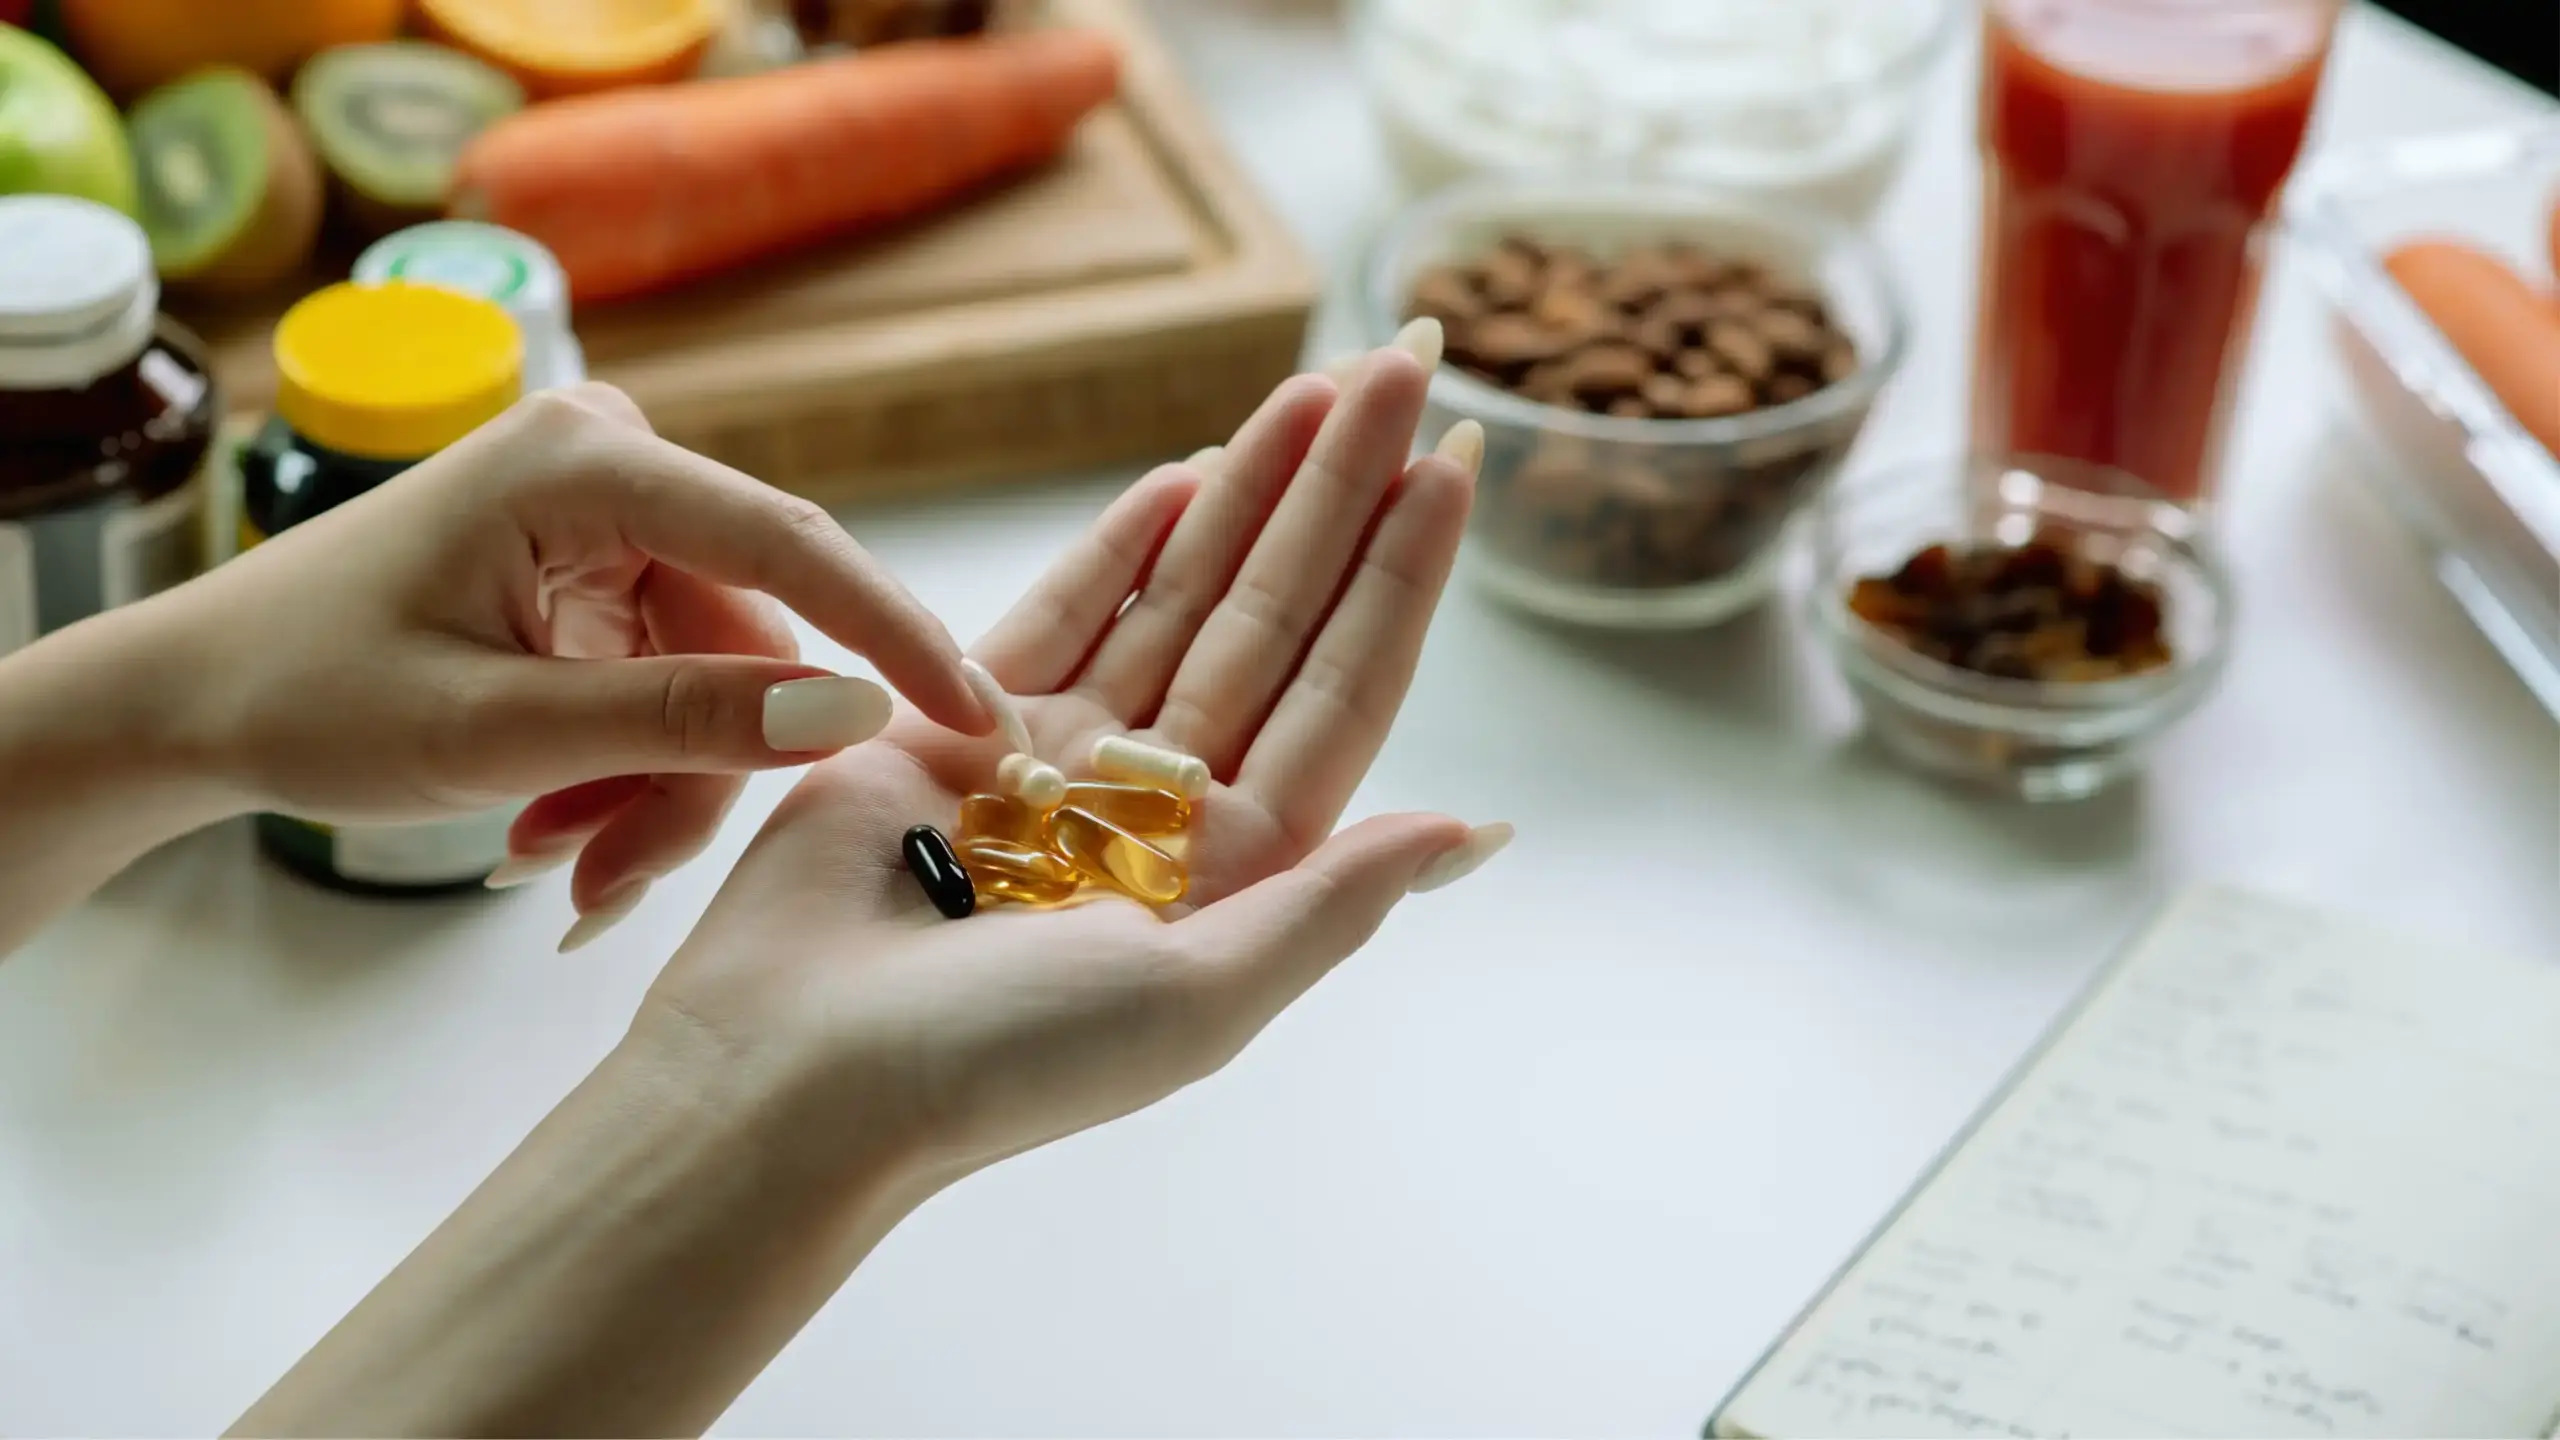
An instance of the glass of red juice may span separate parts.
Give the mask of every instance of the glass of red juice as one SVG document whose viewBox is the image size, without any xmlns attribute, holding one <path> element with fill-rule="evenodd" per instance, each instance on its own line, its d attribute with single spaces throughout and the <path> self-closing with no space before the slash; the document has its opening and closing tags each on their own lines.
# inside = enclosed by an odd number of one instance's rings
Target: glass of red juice
<svg viewBox="0 0 2560 1440">
<path fill-rule="evenodd" d="M 1988 0 L 1980 110 L 1985 202 L 1973 414 L 1975 451 L 2056 455 L 2122 468 L 2183 503 L 2205 503 L 2215 494 L 2234 394 L 2248 349 L 2263 259 L 2280 190 L 2300 152 L 2342 0 Z"/>
</svg>

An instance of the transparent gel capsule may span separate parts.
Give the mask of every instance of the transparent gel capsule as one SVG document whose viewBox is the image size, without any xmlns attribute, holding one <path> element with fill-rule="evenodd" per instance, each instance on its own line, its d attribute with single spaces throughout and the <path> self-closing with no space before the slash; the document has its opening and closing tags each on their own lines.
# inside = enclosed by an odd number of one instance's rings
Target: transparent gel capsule
<svg viewBox="0 0 2560 1440">
<path fill-rule="evenodd" d="M 1056 905 L 1076 896 L 1082 882 L 1074 867 L 1056 856 L 1029 847 L 983 838 L 963 842 L 959 847 L 960 862 L 970 876 L 981 900 L 996 899 L 1035 905 Z"/>
<path fill-rule="evenodd" d="M 1181 830 L 1190 817 L 1191 803 L 1176 792 L 1139 785 L 1092 781 L 1069 783 L 1062 803 L 1082 810 L 1130 834 L 1142 837 L 1168 836 Z"/>
<path fill-rule="evenodd" d="M 1137 837 L 1084 810 L 1070 805 L 1050 815 L 1051 852 L 1068 860 L 1083 875 L 1150 905 L 1166 905 L 1180 900 L 1187 891 L 1188 875 L 1183 864 Z"/>
<path fill-rule="evenodd" d="M 1030 805 L 1012 795 L 976 794 L 966 798 L 962 804 L 955 840 L 964 845 L 971 840 L 990 839 L 1036 851 L 1045 848 L 1044 817 Z"/>
</svg>

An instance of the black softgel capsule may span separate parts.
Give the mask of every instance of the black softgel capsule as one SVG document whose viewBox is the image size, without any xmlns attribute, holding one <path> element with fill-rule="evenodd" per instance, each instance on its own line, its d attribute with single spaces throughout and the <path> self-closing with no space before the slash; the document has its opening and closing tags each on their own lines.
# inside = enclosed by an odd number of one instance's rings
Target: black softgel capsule
<svg viewBox="0 0 2560 1440">
<path fill-rule="evenodd" d="M 922 824 L 907 830 L 902 841 L 902 853 L 906 864 L 936 908 L 948 918 L 959 919 L 973 914 L 976 904 L 975 886 L 946 836 L 932 825 Z"/>
</svg>

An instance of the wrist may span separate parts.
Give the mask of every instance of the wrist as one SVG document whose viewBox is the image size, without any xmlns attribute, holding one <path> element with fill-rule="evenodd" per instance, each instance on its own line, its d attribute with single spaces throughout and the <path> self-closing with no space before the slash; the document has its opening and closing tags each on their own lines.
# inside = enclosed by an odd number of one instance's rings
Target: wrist
<svg viewBox="0 0 2560 1440">
<path fill-rule="evenodd" d="M 242 1433 L 678 1434 L 705 1430 L 831 1295 L 903 1209 L 888 1167 L 815 1163 L 821 1147 L 790 1145 L 780 1117 L 791 1102 L 765 1085 L 734 1078 L 677 1016 L 653 1015 L 654 1002 L 620 1043 L 434 1234 L 237 1424 Z"/>
<path fill-rule="evenodd" d="M 172 622 L 174 612 L 164 604 L 147 603 L 88 619 L 0 661 L 0 791 L 18 816 L 39 817 L 61 831 L 126 851 L 123 860 L 244 808 L 207 733 L 199 662 Z"/>
<path fill-rule="evenodd" d="M 881 1102 L 889 1088 L 862 1085 L 835 1056 L 812 1058 L 790 1044 L 741 1045 L 654 992 L 645 998 L 629 1030 L 596 1075 L 661 1109 L 663 1123 L 719 1135 L 732 1152 L 726 1161 L 754 1179 L 759 1190 L 782 1204 L 800 1196 L 815 1197 L 849 1247 L 862 1250 L 938 1187 L 912 1129 Z"/>
</svg>

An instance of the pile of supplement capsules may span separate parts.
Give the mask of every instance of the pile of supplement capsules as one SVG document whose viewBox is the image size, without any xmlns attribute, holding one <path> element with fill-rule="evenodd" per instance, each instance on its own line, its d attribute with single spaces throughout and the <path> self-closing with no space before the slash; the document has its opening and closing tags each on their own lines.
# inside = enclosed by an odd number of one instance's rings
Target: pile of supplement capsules
<svg viewBox="0 0 2560 1440">
<path fill-rule="evenodd" d="M 1011 750 L 998 767 L 996 792 L 969 795 L 960 806 L 956 842 L 932 824 L 909 829 L 901 847 L 907 865 L 938 910 L 954 920 L 973 914 L 981 898 L 1040 906 L 1061 905 L 1093 887 L 1155 906 L 1172 905 L 1186 895 L 1189 877 L 1183 850 L 1184 831 L 1212 779 L 1204 760 L 1117 734 L 1096 740 L 1088 757 L 1093 780 L 1069 781 L 1058 767 L 1039 758 L 1017 706 L 984 669 L 971 661 L 966 668 L 973 688 L 997 720 Z"/>
</svg>

